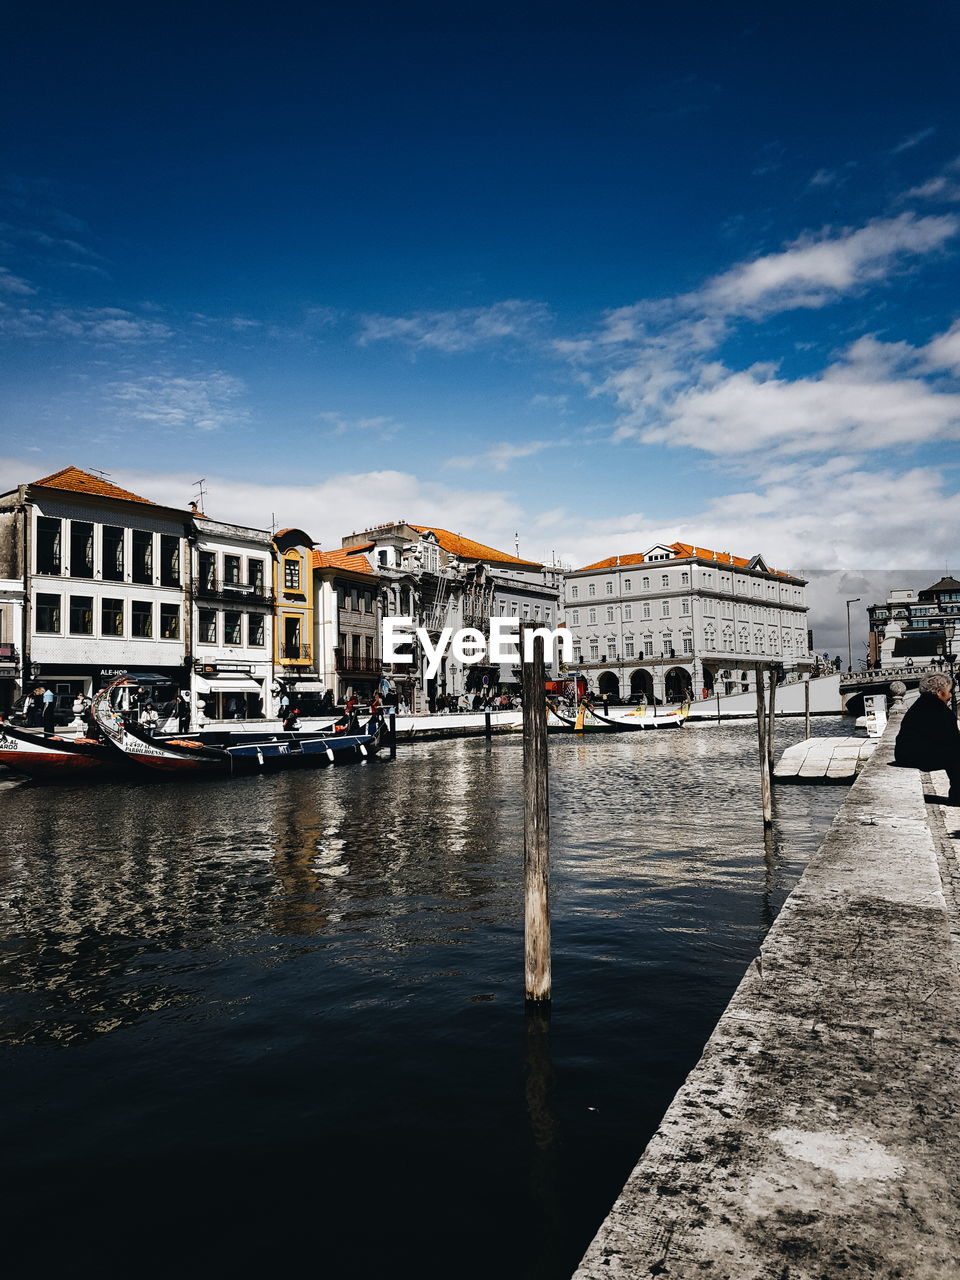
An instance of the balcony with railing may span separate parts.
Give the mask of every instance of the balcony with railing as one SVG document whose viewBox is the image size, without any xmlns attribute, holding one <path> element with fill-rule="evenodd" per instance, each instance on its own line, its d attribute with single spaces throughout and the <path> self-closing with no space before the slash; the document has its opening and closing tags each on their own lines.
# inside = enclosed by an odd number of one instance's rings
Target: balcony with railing
<svg viewBox="0 0 960 1280">
<path fill-rule="evenodd" d="M 195 599 L 213 601 L 240 606 L 274 607 L 274 596 L 263 584 L 234 582 L 212 577 L 192 578 L 192 591 Z"/>
<path fill-rule="evenodd" d="M 295 662 L 302 663 L 311 661 L 311 646 L 307 643 L 288 643 L 280 646 L 279 657 L 281 662 L 290 663 Z"/>
<path fill-rule="evenodd" d="M 338 648 L 334 650 L 335 656 L 335 668 L 338 673 L 347 674 L 356 674 L 379 675 L 382 670 L 382 662 L 381 658 L 351 652 Z"/>
</svg>

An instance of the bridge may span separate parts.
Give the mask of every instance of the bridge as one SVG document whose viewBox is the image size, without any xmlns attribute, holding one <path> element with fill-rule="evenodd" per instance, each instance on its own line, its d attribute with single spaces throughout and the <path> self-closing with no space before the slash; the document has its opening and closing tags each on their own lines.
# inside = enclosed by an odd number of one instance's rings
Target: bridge
<svg viewBox="0 0 960 1280">
<path fill-rule="evenodd" d="M 949 673 L 949 668 L 945 662 L 911 666 L 901 666 L 873 669 L 867 671 L 840 673 L 840 693 L 843 710 L 860 715 L 862 708 L 852 704 L 855 698 L 863 694 L 877 692 L 889 693 L 891 684 L 896 681 L 902 682 L 908 690 L 916 688 L 921 678 L 929 674 Z"/>
</svg>

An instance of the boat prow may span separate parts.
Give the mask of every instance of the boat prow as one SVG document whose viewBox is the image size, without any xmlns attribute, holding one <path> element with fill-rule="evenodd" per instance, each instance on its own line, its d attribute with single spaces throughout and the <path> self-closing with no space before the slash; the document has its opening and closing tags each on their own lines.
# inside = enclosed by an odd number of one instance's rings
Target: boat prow
<svg viewBox="0 0 960 1280">
<path fill-rule="evenodd" d="M 99 778 L 124 767 L 124 760 L 107 743 L 87 738 L 69 738 L 32 733 L 0 719 L 0 762 L 17 772 L 39 780 L 68 779 L 72 781 Z"/>
</svg>

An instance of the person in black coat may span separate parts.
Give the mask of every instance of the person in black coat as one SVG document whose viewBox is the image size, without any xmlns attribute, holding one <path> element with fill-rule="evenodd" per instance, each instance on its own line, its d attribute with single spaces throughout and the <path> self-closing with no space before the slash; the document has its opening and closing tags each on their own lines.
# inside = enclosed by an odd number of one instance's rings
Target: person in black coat
<svg viewBox="0 0 960 1280">
<path fill-rule="evenodd" d="M 920 695 L 904 716 L 895 744 L 895 762 L 899 765 L 921 769 L 928 772 L 942 770 L 946 771 L 950 780 L 949 803 L 960 805 L 960 729 L 951 705 L 952 682 L 947 675 L 934 674 L 923 678 L 920 683 Z"/>
</svg>

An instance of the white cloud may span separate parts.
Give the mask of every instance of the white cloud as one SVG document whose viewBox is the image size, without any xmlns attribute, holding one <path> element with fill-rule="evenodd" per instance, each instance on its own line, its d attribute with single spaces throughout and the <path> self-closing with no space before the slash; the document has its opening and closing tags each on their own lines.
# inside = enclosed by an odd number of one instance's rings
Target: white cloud
<svg viewBox="0 0 960 1280">
<path fill-rule="evenodd" d="M 449 354 L 472 350 L 481 346 L 506 340 L 529 340 L 545 321 L 548 312 L 541 303 L 519 300 L 506 300 L 486 307 L 466 308 L 441 311 L 419 311 L 400 317 L 377 315 L 362 315 L 358 341 L 362 346 L 377 341 L 397 341 L 421 350 L 433 350 Z"/>
<path fill-rule="evenodd" d="M 331 434 L 342 435 L 357 432 L 369 432 L 381 439 L 389 439 L 402 429 L 402 424 L 388 416 L 378 416 L 351 418 L 337 412 L 320 412 L 316 417 L 328 426 Z"/>
<path fill-rule="evenodd" d="M 960 223 L 952 216 L 919 217 L 908 211 L 892 219 L 878 219 L 857 230 L 846 229 L 836 235 L 824 230 L 818 237 L 801 237 L 780 252 L 740 264 L 709 282 L 694 299 L 708 312 L 717 311 L 727 315 L 757 315 L 799 307 L 815 308 L 887 275 L 904 256 L 929 253 L 939 248 L 960 229 Z"/>
<path fill-rule="evenodd" d="M 36 290 L 28 281 L 11 273 L 7 268 L 0 267 L 0 293 L 5 293 L 13 295 L 24 296 L 35 294 Z"/>
<path fill-rule="evenodd" d="M 891 154 L 898 154 L 910 149 L 914 148 L 933 135 L 936 131 L 935 126 L 930 126 L 912 134 L 903 139 L 901 142 L 892 148 Z"/>
<path fill-rule="evenodd" d="M 58 307 L 47 309 L 32 307 L 13 308 L 0 306 L 0 331 L 12 336 L 31 338 L 65 337 L 107 345 L 124 345 L 163 341 L 171 336 L 171 329 L 161 322 L 150 320 L 119 308 L 93 308 L 73 309 Z"/>
<path fill-rule="evenodd" d="M 560 442 L 535 440 L 521 443 L 501 442 L 480 453 L 450 457 L 444 464 L 447 468 L 464 469 L 488 467 L 497 471 L 506 471 L 509 467 L 510 463 L 518 459 L 532 456 Z"/>
<path fill-rule="evenodd" d="M 137 379 L 107 384 L 106 396 L 126 419 L 148 424 L 167 431 L 213 431 L 242 424 L 247 420 L 248 411 L 239 403 L 247 390 L 242 380 L 217 369 L 206 374 L 192 377 L 163 374 L 145 375 Z"/>
</svg>

